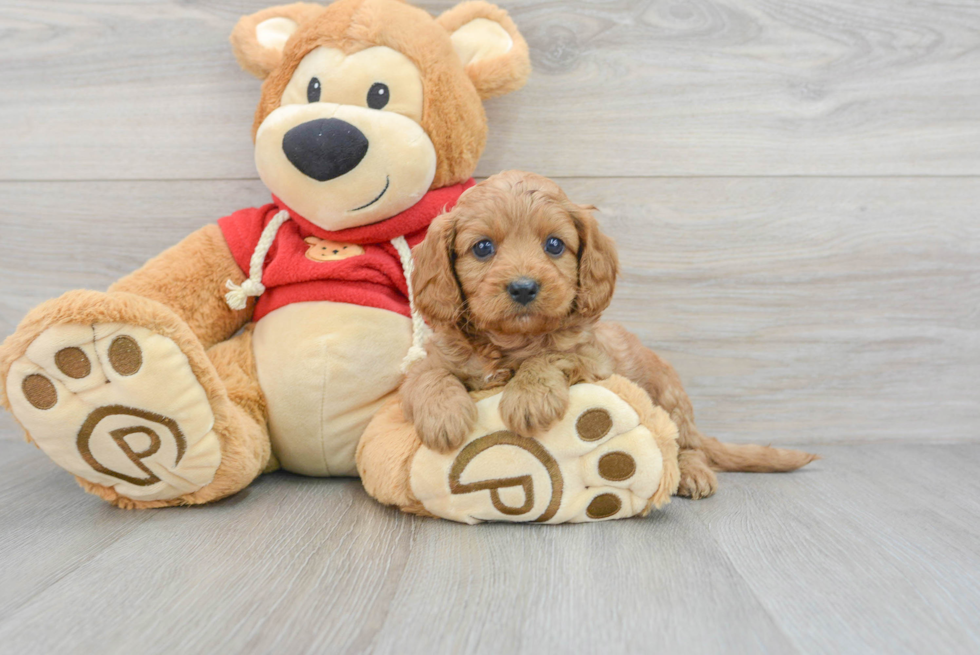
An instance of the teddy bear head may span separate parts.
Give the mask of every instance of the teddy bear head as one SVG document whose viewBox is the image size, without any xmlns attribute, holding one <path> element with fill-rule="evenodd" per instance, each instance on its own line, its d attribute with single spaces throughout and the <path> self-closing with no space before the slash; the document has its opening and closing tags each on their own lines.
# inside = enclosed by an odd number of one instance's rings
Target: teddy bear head
<svg viewBox="0 0 980 655">
<path fill-rule="evenodd" d="M 333 231 L 370 224 L 395 215 L 415 204 L 428 191 L 470 179 L 485 145 L 487 125 L 481 100 L 521 88 L 530 72 L 527 45 L 505 11 L 483 1 L 465 2 L 435 17 L 400 0 L 338 0 L 327 6 L 303 3 L 268 8 L 239 20 L 230 39 L 241 66 L 264 80 L 253 127 L 256 165 L 261 179 L 286 206 L 322 228 Z"/>
</svg>

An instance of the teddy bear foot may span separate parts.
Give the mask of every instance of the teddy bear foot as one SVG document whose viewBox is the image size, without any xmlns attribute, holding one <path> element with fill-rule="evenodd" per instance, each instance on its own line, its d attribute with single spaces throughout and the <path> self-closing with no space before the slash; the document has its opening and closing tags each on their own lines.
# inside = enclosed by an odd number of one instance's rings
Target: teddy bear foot
<svg viewBox="0 0 980 655">
<path fill-rule="evenodd" d="M 652 406 L 644 395 L 645 406 L 636 408 L 606 385 L 581 384 L 571 387 L 569 408 L 564 418 L 549 431 L 536 438 L 523 438 L 505 428 L 499 414 L 500 393 L 479 401 L 477 426 L 460 448 L 445 454 L 422 447 L 413 458 L 410 477 L 411 491 L 429 514 L 466 523 L 493 521 L 556 523 L 597 521 L 645 514 L 652 506 L 664 504 L 677 487 L 676 427 L 663 410 Z"/>
<path fill-rule="evenodd" d="M 166 501 L 197 491 L 213 480 L 221 460 L 221 447 L 214 429 L 215 417 L 206 393 L 195 376 L 188 358 L 173 340 L 141 327 L 119 323 L 89 325 L 67 324 L 47 328 L 27 347 L 26 352 L 12 363 L 5 382 L 11 410 L 36 444 L 57 464 L 87 482 L 114 489 L 115 495 L 138 502 Z"/>
</svg>

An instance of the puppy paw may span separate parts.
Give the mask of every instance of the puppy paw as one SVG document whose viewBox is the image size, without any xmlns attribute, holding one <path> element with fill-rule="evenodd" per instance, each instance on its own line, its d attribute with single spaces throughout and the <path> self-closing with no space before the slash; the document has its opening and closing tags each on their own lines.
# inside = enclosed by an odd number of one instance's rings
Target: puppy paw
<svg viewBox="0 0 980 655">
<path fill-rule="evenodd" d="M 717 476 L 704 460 L 703 454 L 699 451 L 684 450 L 680 453 L 679 458 L 680 480 L 677 495 L 694 499 L 706 498 L 714 494 L 717 488 Z"/>
<path fill-rule="evenodd" d="M 464 390 L 433 401 L 424 407 L 414 412 L 414 423 L 417 434 L 424 445 L 433 450 L 444 453 L 459 447 L 467 435 L 472 429 L 477 417 L 477 409 L 473 400 Z"/>
<path fill-rule="evenodd" d="M 508 429 L 523 437 L 531 437 L 548 430 L 565 415 L 569 404 L 569 390 L 567 386 L 552 387 L 540 386 L 524 386 L 511 383 L 506 386 L 501 396 L 500 407 L 501 418 Z"/>
</svg>

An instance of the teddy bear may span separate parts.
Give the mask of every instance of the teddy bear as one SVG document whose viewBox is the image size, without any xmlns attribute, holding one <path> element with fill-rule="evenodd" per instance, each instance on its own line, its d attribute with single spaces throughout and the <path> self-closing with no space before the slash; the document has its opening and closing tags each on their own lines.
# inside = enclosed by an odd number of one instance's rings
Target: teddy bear
<svg viewBox="0 0 980 655">
<path fill-rule="evenodd" d="M 527 44 L 506 12 L 481 0 L 460 3 L 436 18 L 400 0 L 338 0 L 328 5 L 299 3 L 273 7 L 240 19 L 230 38 L 241 67 L 264 80 L 252 130 L 256 169 L 272 196 L 269 204 L 237 211 L 198 230 L 102 292 L 77 290 L 35 307 L 0 347 L 0 404 L 11 412 L 31 441 L 89 492 L 125 509 L 203 504 L 237 493 L 264 472 L 280 469 L 311 476 L 360 476 L 366 491 L 379 501 L 412 513 L 472 523 L 490 520 L 550 523 L 604 520 L 644 514 L 678 493 L 697 498 L 714 493 L 714 470 L 792 470 L 813 459 L 808 454 L 699 440 L 681 410 L 658 407 L 642 388 L 619 376 L 571 388 L 568 412 L 550 432 L 528 440 L 508 432 L 499 418 L 500 388 L 474 393 L 479 417 L 471 435 L 452 453 L 426 449 L 403 415 L 396 392 L 408 367 L 424 356 L 429 328 L 413 303 L 413 247 L 421 243 L 430 224 L 468 190 L 488 132 L 482 100 L 518 90 L 531 72 Z"/>
<path fill-rule="evenodd" d="M 355 450 L 369 420 L 397 389 L 407 365 L 422 354 L 426 327 L 411 305 L 411 248 L 422 240 L 429 223 L 468 188 L 488 132 L 482 100 L 520 89 L 531 71 L 527 45 L 506 12 L 486 2 L 464 2 L 435 17 L 400 0 L 339 0 L 327 5 L 300 3 L 269 8 L 241 19 L 230 36 L 234 54 L 244 69 L 264 80 L 252 130 L 257 171 L 272 196 L 270 204 L 238 211 L 198 230 L 102 292 L 77 290 L 35 307 L 0 348 L 0 400 L 44 454 L 74 475 L 84 489 L 124 509 L 207 503 L 234 494 L 264 472 L 279 468 L 310 476 L 356 476 Z"/>
</svg>

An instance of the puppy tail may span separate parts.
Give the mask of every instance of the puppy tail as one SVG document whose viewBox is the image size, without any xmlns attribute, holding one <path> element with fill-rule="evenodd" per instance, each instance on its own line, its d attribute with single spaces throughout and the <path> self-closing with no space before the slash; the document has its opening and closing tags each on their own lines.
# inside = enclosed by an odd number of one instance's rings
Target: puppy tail
<svg viewBox="0 0 980 655">
<path fill-rule="evenodd" d="M 756 472 L 784 472 L 796 470 L 820 458 L 820 456 L 803 451 L 748 444 L 737 444 L 723 443 L 713 438 L 703 436 L 702 447 L 712 468 L 717 471 Z"/>
</svg>

